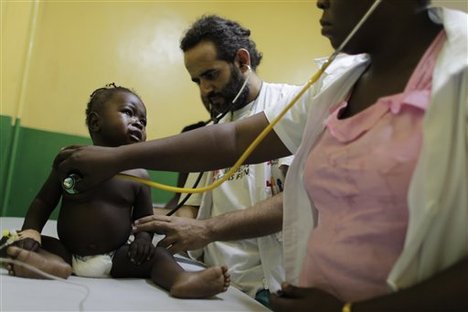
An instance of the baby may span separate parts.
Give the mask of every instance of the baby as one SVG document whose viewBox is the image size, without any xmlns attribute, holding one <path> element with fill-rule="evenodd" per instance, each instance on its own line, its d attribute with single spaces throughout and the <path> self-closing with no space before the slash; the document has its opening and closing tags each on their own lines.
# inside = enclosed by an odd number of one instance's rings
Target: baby
<svg viewBox="0 0 468 312">
<path fill-rule="evenodd" d="M 169 291 L 172 296 L 182 298 L 205 298 L 227 290 L 230 281 L 226 266 L 212 267 L 199 272 L 186 272 L 165 248 L 152 246 L 153 233 L 141 232 L 135 234 L 133 241 L 129 242 L 133 221 L 153 213 L 151 195 L 149 187 L 133 182 L 113 177 L 92 190 L 78 194 L 68 194 L 64 190 L 56 172 L 53 170 L 29 208 L 20 235 L 20 240 L 8 248 L 8 255 L 12 258 L 25 262 L 48 273 L 61 277 L 66 278 L 72 273 L 78 276 L 97 277 L 132 277 L 151 278 L 153 282 Z M 86 123 L 94 145 L 115 147 L 121 145 L 146 141 L 146 108 L 139 96 L 129 89 L 112 84 L 93 92 L 86 110 Z M 52 212 L 59 203 L 62 198 L 57 224 L 59 239 L 39 235 Z M 18 265 L 7 265 L 9 273 L 20 277 L 40 278 L 41 276 Z M 134 169 L 122 173 L 145 178 L 149 178 L 145 169 Z"/>
</svg>

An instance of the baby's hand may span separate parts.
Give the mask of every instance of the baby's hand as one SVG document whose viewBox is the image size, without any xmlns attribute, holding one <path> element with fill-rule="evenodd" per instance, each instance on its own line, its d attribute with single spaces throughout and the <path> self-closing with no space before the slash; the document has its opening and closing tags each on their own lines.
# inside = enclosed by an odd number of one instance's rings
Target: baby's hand
<svg viewBox="0 0 468 312">
<path fill-rule="evenodd" d="M 145 237 L 140 237 L 136 236 L 134 241 L 130 244 L 128 252 L 129 257 L 132 262 L 138 265 L 150 260 L 152 258 L 154 251 L 154 247 L 151 238 Z"/>
<path fill-rule="evenodd" d="M 18 247 L 24 249 L 32 251 L 38 251 L 39 247 L 41 246 L 39 242 L 31 238 L 23 238 L 25 239 L 21 239 L 13 243 L 13 245 Z"/>
</svg>

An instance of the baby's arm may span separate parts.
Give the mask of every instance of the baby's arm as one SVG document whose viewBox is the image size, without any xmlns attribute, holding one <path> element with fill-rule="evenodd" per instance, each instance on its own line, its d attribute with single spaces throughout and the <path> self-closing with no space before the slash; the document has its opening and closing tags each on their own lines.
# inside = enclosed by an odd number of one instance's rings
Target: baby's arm
<svg viewBox="0 0 468 312">
<path fill-rule="evenodd" d="M 40 245 L 40 233 L 42 230 L 50 215 L 57 205 L 61 197 L 62 193 L 61 185 L 54 169 L 52 170 L 48 178 L 30 205 L 22 227 L 23 239 L 19 240 L 16 245 L 22 248 L 30 250 L 37 250 Z"/>
<path fill-rule="evenodd" d="M 152 258 L 154 247 L 152 243 L 153 233 L 147 232 L 140 232 L 135 234 L 135 240 L 129 245 L 129 256 L 131 260 L 137 264 L 140 264 Z M 151 195 L 151 191 L 148 186 L 141 184 L 139 187 L 134 204 L 132 217 L 134 221 L 142 217 L 152 215 L 153 211 Z M 138 173 L 139 176 L 148 179 L 149 176 L 146 170 L 141 169 Z"/>
</svg>

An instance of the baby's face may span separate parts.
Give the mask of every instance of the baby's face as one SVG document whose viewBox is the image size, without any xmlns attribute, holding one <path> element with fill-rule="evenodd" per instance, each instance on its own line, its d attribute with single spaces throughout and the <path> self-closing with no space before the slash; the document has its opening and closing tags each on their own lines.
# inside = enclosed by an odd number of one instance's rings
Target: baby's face
<svg viewBox="0 0 468 312">
<path fill-rule="evenodd" d="M 116 93 L 104 104 L 100 113 L 102 120 L 101 128 L 99 134 L 102 142 L 109 146 L 116 146 L 146 141 L 146 110 L 145 106 L 137 96 L 131 93 L 123 91 L 120 91 Z"/>
</svg>

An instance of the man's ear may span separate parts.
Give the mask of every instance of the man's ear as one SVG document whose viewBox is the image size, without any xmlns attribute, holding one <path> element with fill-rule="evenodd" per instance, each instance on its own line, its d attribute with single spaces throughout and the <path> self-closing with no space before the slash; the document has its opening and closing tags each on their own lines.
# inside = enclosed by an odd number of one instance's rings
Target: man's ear
<svg viewBox="0 0 468 312">
<path fill-rule="evenodd" d="M 243 48 L 240 49 L 236 51 L 235 61 L 238 65 L 241 71 L 244 72 L 250 69 L 251 62 L 250 58 L 250 54 L 248 50 Z"/>
<path fill-rule="evenodd" d="M 95 132 L 95 133 L 100 131 L 102 119 L 99 114 L 95 112 L 91 112 L 88 116 L 88 127 L 90 132 Z"/>
</svg>

